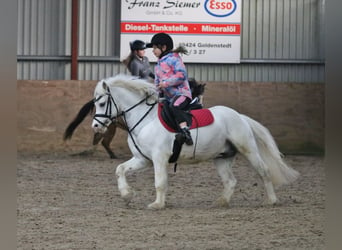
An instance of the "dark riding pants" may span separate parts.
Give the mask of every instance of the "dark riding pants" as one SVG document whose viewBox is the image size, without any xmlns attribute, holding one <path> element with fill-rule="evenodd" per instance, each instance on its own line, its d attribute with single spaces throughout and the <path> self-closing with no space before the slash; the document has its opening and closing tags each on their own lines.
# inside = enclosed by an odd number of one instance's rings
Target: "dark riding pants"
<svg viewBox="0 0 342 250">
<path fill-rule="evenodd" d="M 191 99 L 185 96 L 177 96 L 173 98 L 169 106 L 171 111 L 174 118 L 178 125 L 179 124 L 183 122 L 186 122 L 186 113 L 185 113 L 191 101 Z M 190 125 L 188 124 L 187 124 L 188 126 Z"/>
</svg>

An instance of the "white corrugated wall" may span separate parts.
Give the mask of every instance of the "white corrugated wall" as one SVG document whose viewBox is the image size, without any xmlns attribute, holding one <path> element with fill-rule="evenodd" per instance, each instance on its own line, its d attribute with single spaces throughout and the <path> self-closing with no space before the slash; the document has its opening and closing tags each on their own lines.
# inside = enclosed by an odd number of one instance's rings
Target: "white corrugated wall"
<svg viewBox="0 0 342 250">
<path fill-rule="evenodd" d="M 325 75 L 324 36 L 324 0 L 242 0 L 241 64 L 187 64 L 189 75 L 200 81 L 243 81 L 266 82 L 324 82 Z M 18 79 L 36 79 L 41 80 L 70 79 L 71 45 L 71 0 L 18 0 Z M 126 71 L 124 66 L 119 62 L 120 40 L 120 1 L 114 0 L 79 0 L 79 54 L 78 79 L 83 80 L 96 80 Z"/>
</svg>

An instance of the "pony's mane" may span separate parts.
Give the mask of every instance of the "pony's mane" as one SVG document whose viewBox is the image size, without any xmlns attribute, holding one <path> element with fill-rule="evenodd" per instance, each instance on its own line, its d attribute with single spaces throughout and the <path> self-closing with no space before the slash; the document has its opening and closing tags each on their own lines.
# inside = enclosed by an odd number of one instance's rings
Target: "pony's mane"
<svg viewBox="0 0 342 250">
<path fill-rule="evenodd" d="M 147 81 L 143 79 L 136 78 L 129 75 L 122 74 L 118 74 L 118 75 L 104 79 L 101 80 L 98 84 L 96 88 L 96 92 L 100 94 L 102 91 L 103 93 L 102 87 L 100 88 L 98 87 L 103 85 L 102 84 L 104 81 L 110 88 L 113 87 L 118 87 L 127 89 L 131 91 L 135 91 L 141 93 L 150 95 L 152 94 L 156 94 L 157 90 L 154 84 Z M 153 95 L 157 100 L 158 96 L 159 95 Z"/>
</svg>

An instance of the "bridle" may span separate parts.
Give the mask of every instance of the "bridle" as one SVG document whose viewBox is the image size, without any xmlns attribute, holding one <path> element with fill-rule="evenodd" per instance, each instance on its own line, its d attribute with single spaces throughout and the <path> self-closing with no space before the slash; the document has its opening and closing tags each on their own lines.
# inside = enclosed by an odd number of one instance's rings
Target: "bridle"
<svg viewBox="0 0 342 250">
<path fill-rule="evenodd" d="M 132 133 L 135 128 L 139 125 L 152 110 L 153 108 L 158 102 L 157 99 L 154 103 L 150 103 L 149 104 L 148 99 L 155 94 L 152 93 L 147 95 L 141 100 L 140 101 L 129 108 L 123 111 L 119 112 L 119 108 L 110 92 L 109 88 L 106 93 L 104 94 L 108 96 L 108 98 L 106 104 L 106 109 L 104 114 L 95 114 L 93 118 L 93 119 L 99 123 L 103 126 L 108 127 L 110 123 L 106 123 L 99 120 L 98 118 L 106 118 L 110 121 L 113 122 L 118 119 L 117 118 L 122 116 L 125 124 L 126 129 L 132 140 L 134 144 L 134 145 L 141 155 L 143 155 L 146 159 L 151 160 L 145 155 L 144 155 L 138 146 L 135 141 Z M 132 110 L 138 106 L 143 103 L 150 107 L 136 123 L 132 128 L 129 128 L 126 117 L 126 113 L 127 113 Z M 112 116 L 112 106 L 113 104 L 116 110 L 116 116 Z M 104 95 L 102 95 L 94 99 L 94 103 L 100 100 Z"/>
<path fill-rule="evenodd" d="M 108 127 L 109 125 L 109 123 L 103 122 L 97 118 L 106 118 L 112 122 L 117 119 L 116 118 L 116 117 L 111 115 L 112 113 L 112 105 L 113 103 L 115 107 L 118 114 L 118 108 L 113 98 L 110 93 L 111 92 L 107 92 L 105 95 L 101 95 L 93 100 L 94 104 L 98 101 L 104 96 L 107 95 L 108 97 L 106 104 L 106 110 L 104 114 L 95 114 L 92 118 L 103 126 Z"/>
</svg>

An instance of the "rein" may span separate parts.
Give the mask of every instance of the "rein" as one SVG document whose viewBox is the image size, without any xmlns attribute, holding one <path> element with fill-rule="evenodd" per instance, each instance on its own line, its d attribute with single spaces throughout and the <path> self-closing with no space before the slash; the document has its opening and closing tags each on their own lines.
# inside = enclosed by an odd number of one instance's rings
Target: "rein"
<svg viewBox="0 0 342 250">
<path fill-rule="evenodd" d="M 153 94 L 148 95 L 140 101 L 131 107 L 124 111 L 119 112 L 118 106 L 117 105 L 114 99 L 111 94 L 109 89 L 108 88 L 108 93 L 105 94 L 111 98 L 108 98 L 107 103 L 106 110 L 105 114 L 95 114 L 93 119 L 100 123 L 102 125 L 106 127 L 108 127 L 109 126 L 105 123 L 104 123 L 97 119 L 97 117 L 107 118 L 112 121 L 118 119 L 116 118 L 122 116 L 126 125 L 126 130 L 132 140 L 135 147 L 141 155 L 145 157 L 146 159 L 150 160 L 146 155 L 142 153 L 141 149 L 140 149 L 135 141 L 132 133 L 135 128 L 141 123 L 152 110 L 155 105 L 158 101 L 153 102 L 155 103 L 148 103 L 148 98 L 152 96 Z M 126 117 L 126 113 L 127 113 L 135 108 L 145 102 L 146 106 L 150 106 L 150 107 L 147 111 L 138 121 L 130 130 L 129 128 Z M 117 115 L 113 117 L 111 114 L 112 114 L 112 103 L 113 103 L 117 112 Z M 96 99 L 94 99 L 94 103 L 98 101 L 98 100 L 103 97 L 101 96 Z"/>
<path fill-rule="evenodd" d="M 142 100 L 130 108 L 125 111 L 122 111 L 120 115 L 121 116 L 123 116 L 127 129 L 127 131 L 131 138 L 135 147 L 141 155 L 145 157 L 146 159 L 151 160 L 150 158 L 149 158 L 144 154 L 142 152 L 135 141 L 132 133 L 133 131 L 143 120 L 151 111 L 157 102 L 156 100 L 154 103 L 150 104 L 147 102 L 148 98 L 152 95 L 148 95 Z M 126 115 L 125 114 L 139 105 L 144 102 L 145 101 L 146 101 L 145 104 L 149 106 L 151 106 L 150 107 L 147 112 L 143 115 L 135 125 L 134 125 L 130 130 L 126 119 Z"/>
</svg>

